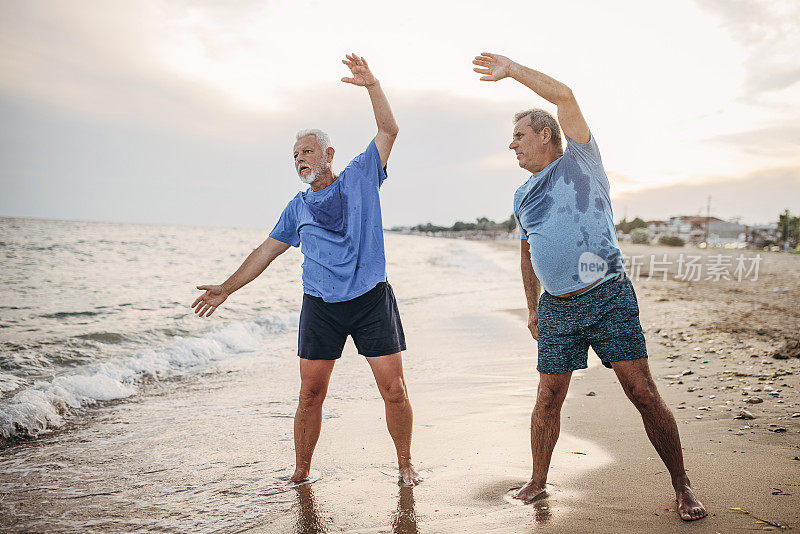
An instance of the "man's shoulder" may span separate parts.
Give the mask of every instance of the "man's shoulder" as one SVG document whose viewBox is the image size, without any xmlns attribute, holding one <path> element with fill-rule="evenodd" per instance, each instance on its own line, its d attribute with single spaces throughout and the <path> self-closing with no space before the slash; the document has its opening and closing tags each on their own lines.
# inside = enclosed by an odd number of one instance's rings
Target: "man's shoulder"
<svg viewBox="0 0 800 534">
<path fill-rule="evenodd" d="M 304 191 L 299 191 L 287 202 L 286 209 L 297 210 L 299 206 L 303 204 L 303 197 Z"/>
</svg>

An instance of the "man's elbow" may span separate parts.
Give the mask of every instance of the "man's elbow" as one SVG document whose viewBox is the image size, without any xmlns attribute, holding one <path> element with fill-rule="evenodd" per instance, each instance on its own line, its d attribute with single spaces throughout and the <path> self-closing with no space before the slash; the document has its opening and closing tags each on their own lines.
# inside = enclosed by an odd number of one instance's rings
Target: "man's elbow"
<svg viewBox="0 0 800 534">
<path fill-rule="evenodd" d="M 561 91 L 559 91 L 558 100 L 555 104 L 560 105 L 566 104 L 575 103 L 576 101 L 575 97 L 572 91 L 568 86 L 564 85 Z"/>
<path fill-rule="evenodd" d="M 382 128 L 380 131 L 382 133 L 393 140 L 396 138 L 399 132 L 399 126 L 395 124 L 394 125 Z"/>
</svg>

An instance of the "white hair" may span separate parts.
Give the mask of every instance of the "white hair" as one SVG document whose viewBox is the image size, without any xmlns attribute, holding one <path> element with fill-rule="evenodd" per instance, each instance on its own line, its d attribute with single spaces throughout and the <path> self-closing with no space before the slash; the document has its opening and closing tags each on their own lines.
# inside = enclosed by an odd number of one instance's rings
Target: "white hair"
<svg viewBox="0 0 800 534">
<path fill-rule="evenodd" d="M 296 140 L 300 140 L 301 138 L 309 135 L 313 135 L 324 153 L 327 149 L 327 148 L 331 147 L 331 139 L 329 135 L 325 132 L 321 130 L 317 129 L 304 129 L 297 132 L 296 136 Z"/>
</svg>

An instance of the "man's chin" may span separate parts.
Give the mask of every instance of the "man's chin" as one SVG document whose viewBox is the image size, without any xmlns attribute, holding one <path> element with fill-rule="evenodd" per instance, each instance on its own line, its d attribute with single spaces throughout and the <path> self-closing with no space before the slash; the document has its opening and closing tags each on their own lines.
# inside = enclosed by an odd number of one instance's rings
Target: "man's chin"
<svg viewBox="0 0 800 534">
<path fill-rule="evenodd" d="M 309 185 L 316 181 L 317 177 L 315 173 L 312 172 L 305 175 L 298 175 L 301 182 L 305 184 Z"/>
</svg>

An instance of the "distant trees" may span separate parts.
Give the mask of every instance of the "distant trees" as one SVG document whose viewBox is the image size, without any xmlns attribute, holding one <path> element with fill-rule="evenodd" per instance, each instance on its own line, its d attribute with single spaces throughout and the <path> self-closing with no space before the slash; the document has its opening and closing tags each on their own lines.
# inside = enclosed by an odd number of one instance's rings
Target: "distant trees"
<svg viewBox="0 0 800 534">
<path fill-rule="evenodd" d="M 658 242 L 663 245 L 670 246 L 681 247 L 685 245 L 685 241 L 679 237 L 665 234 L 660 236 Z"/>
<path fill-rule="evenodd" d="M 789 210 L 787 208 L 784 213 L 779 215 L 778 228 L 780 235 L 780 239 L 791 246 L 796 246 L 800 237 L 800 217 L 791 215 Z"/>
<path fill-rule="evenodd" d="M 630 231 L 631 241 L 635 244 L 649 244 L 652 238 L 650 232 L 646 228 L 638 227 Z"/>
<path fill-rule="evenodd" d="M 439 226 L 431 224 L 430 222 L 412 227 L 411 230 L 420 232 L 461 231 L 502 231 L 511 232 L 516 226 L 516 221 L 513 212 L 507 220 L 498 223 L 485 217 L 478 217 L 475 222 L 470 222 L 456 221 L 451 227 Z"/>
<path fill-rule="evenodd" d="M 633 230 L 641 228 L 647 228 L 647 223 L 642 219 L 637 217 L 631 221 L 627 221 L 624 217 L 615 227 L 616 229 L 624 234 L 630 234 Z"/>
</svg>

